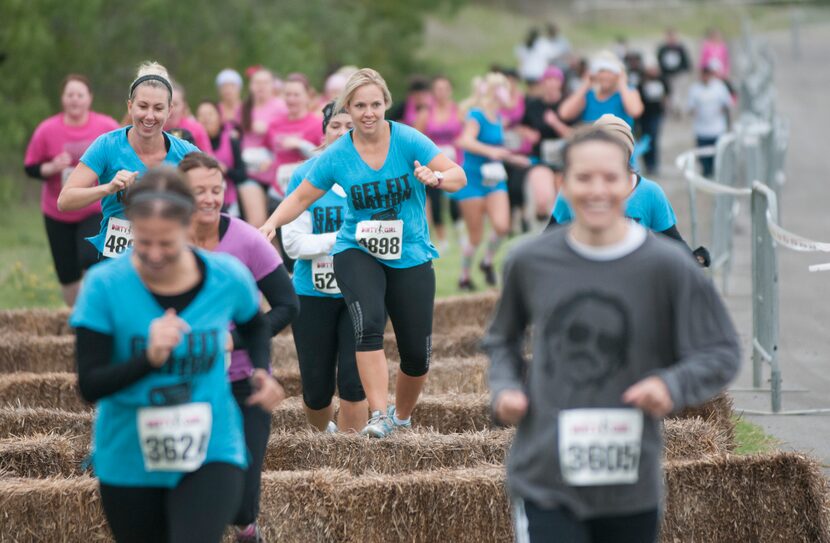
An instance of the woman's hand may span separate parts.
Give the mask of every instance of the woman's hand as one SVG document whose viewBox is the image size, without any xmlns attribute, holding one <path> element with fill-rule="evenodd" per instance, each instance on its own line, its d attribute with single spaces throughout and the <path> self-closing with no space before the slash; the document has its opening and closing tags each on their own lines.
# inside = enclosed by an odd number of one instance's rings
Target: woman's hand
<svg viewBox="0 0 830 543">
<path fill-rule="evenodd" d="M 131 172 L 127 170 L 119 170 L 110 182 L 105 185 L 109 194 L 114 194 L 127 189 L 134 184 L 138 176 L 138 172 Z"/>
<path fill-rule="evenodd" d="M 525 416 L 527 412 L 529 403 L 526 395 L 521 390 L 504 390 L 497 396 L 494 406 L 494 413 L 497 420 L 503 424 L 508 425 L 517 425 Z"/>
<path fill-rule="evenodd" d="M 439 182 L 433 170 L 425 166 L 422 166 L 418 160 L 414 161 L 414 174 L 418 181 L 428 187 L 433 187 L 439 184 Z"/>
<path fill-rule="evenodd" d="M 254 370 L 253 374 L 250 378 L 254 391 L 247 400 L 246 404 L 250 406 L 256 405 L 260 406 L 263 410 L 269 413 L 275 409 L 285 398 L 285 393 L 281 385 L 263 369 L 259 368 Z"/>
<path fill-rule="evenodd" d="M 190 328 L 186 321 L 178 317 L 174 309 L 168 309 L 163 316 L 153 320 L 151 323 L 149 333 L 149 344 L 146 351 L 148 361 L 155 368 L 160 367 L 166 363 L 172 351 L 183 340 L 183 335 L 189 332 Z"/>
</svg>

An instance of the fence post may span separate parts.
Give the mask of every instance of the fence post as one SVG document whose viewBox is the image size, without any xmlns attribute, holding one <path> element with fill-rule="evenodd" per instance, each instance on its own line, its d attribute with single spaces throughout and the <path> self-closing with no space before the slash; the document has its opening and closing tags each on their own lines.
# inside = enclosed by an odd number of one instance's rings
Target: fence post
<svg viewBox="0 0 830 543">
<path fill-rule="evenodd" d="M 781 410 L 781 392 L 782 378 L 778 358 L 778 319 L 779 315 L 778 284 L 778 264 L 775 244 L 767 225 L 767 212 L 776 220 L 777 210 L 775 192 L 756 180 L 753 185 L 751 204 L 753 249 L 752 254 L 753 278 L 752 288 L 753 298 L 753 384 L 758 389 L 761 385 L 763 362 L 769 363 L 771 369 L 770 382 L 772 410 L 775 414 Z"/>
<path fill-rule="evenodd" d="M 732 263 L 734 208 L 735 200 L 734 196 L 722 194 L 715 196 L 715 205 L 712 224 L 712 265 L 715 271 L 719 270 L 721 274 L 722 290 L 724 296 L 728 294 L 729 279 Z M 734 152 L 735 137 L 731 134 L 727 134 L 720 137 L 716 145 L 715 162 L 715 182 L 725 186 L 734 186 L 735 168 Z"/>
</svg>

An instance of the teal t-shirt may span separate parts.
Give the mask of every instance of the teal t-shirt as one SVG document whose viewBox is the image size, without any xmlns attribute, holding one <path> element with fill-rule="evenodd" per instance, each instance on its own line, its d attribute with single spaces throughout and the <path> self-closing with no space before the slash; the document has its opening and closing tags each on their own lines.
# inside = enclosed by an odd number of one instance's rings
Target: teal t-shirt
<svg viewBox="0 0 830 543">
<path fill-rule="evenodd" d="M 120 170 L 140 172 L 138 178 L 142 177 L 147 168 L 128 142 L 127 133 L 131 126 L 126 126 L 101 135 L 93 141 L 79 160 L 98 175 L 99 184 L 109 183 Z M 108 221 L 110 217 L 124 218 L 123 200 L 126 192 L 122 190 L 115 194 L 108 195 L 102 199 L 102 209 L 103 217 L 99 234 L 88 239 L 95 247 L 99 253 L 103 252 Z M 197 147 L 168 133 L 164 133 L 164 138 L 169 149 L 163 163 L 175 167 L 189 152 L 200 152 Z"/>
<path fill-rule="evenodd" d="M 308 210 L 312 218 L 312 234 L 321 234 L 337 232 L 343 224 L 347 210 L 346 196 L 338 194 L 335 187 L 311 205 Z M 331 294 L 315 289 L 312 274 L 312 261 L 298 258 L 295 263 L 293 273 L 293 282 L 296 293 L 302 296 L 313 296 L 333 298 L 342 298 L 342 294 Z M 292 193 L 306 177 L 312 168 L 317 157 L 313 157 L 298 167 L 293 173 L 285 195 Z"/>
<path fill-rule="evenodd" d="M 306 179 L 319 190 L 329 191 L 336 182 L 346 191 L 347 212 L 332 252 L 333 256 L 348 249 L 358 249 L 371 254 L 370 247 L 358 242 L 358 225 L 364 221 L 402 221 L 402 239 L 398 242 L 375 244 L 382 251 L 387 250 L 386 256 L 401 256 L 393 259 L 375 256 L 382 264 L 394 268 L 407 268 L 420 265 L 439 256 L 430 239 L 425 209 L 426 195 L 425 186 L 414 177 L 415 160 L 425 166 L 441 152 L 429 138 L 413 128 L 393 121 L 386 121 L 390 124 L 391 140 L 386 160 L 380 169 L 372 169 L 361 158 L 354 145 L 351 132 L 340 138 L 319 155 Z M 366 235 L 369 229 L 363 229 L 361 235 Z M 379 229 L 389 233 L 382 224 Z"/>
<path fill-rule="evenodd" d="M 104 484 L 137 487 L 175 487 L 186 473 L 179 471 L 147 471 L 139 435 L 138 420 L 141 408 L 189 404 L 210 404 L 211 428 L 204 463 L 223 462 L 246 468 L 247 456 L 241 414 L 230 388 L 225 367 L 225 346 L 229 323 L 246 323 L 258 312 L 259 293 L 251 273 L 235 258 L 226 254 L 197 251 L 197 256 L 205 262 L 204 284 L 191 303 L 179 315 L 191 328 L 165 364 L 131 385 L 98 401 L 93 431 L 92 461 L 95 474 Z M 146 348 L 151 321 L 163 315 L 164 311 L 144 284 L 129 257 L 106 260 L 91 268 L 85 278 L 70 320 L 72 327 L 83 327 L 113 337 L 112 364 L 124 363 Z M 176 391 L 174 400 L 168 391 Z"/>
<path fill-rule="evenodd" d="M 676 217 L 671 204 L 660 185 L 651 180 L 641 177 L 636 187 L 626 202 L 626 216 L 652 231 L 659 232 L 665 231 L 676 224 Z M 552 215 L 558 224 L 566 224 L 573 220 L 572 210 L 566 199 L 560 193 L 557 197 Z"/>
</svg>

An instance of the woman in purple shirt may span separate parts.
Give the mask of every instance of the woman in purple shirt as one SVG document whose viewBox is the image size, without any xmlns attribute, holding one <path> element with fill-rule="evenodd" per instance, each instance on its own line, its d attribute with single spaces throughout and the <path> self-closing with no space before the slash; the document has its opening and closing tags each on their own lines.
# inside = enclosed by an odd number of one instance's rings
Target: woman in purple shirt
<svg viewBox="0 0 830 543">
<path fill-rule="evenodd" d="M 224 200 L 225 182 L 219 163 L 208 155 L 194 152 L 186 155 L 178 167 L 184 173 L 197 201 L 190 233 L 191 243 L 205 250 L 227 253 L 236 257 L 250 270 L 258 286 L 271 308 L 266 316 L 270 324 L 272 335 L 276 335 L 292 321 L 299 311 L 299 302 L 288 274 L 276 249 L 262 237 L 256 229 L 242 220 L 220 213 Z M 256 524 L 259 507 L 260 484 L 262 465 L 270 432 L 271 414 L 247 403 L 252 390 L 249 379 L 254 369 L 236 330 L 231 330 L 229 343 L 231 347 L 228 375 L 234 396 L 243 415 L 246 444 L 250 452 L 251 459 L 246 476 L 242 505 L 234 523 L 238 526 L 237 541 L 260 541 Z"/>
</svg>

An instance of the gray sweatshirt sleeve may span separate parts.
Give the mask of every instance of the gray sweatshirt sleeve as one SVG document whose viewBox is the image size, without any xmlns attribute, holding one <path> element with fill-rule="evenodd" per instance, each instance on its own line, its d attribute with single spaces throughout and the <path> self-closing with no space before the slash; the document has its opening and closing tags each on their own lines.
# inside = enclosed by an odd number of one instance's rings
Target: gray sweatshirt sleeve
<svg viewBox="0 0 830 543">
<path fill-rule="evenodd" d="M 673 401 L 675 411 L 703 403 L 724 389 L 737 375 L 740 365 L 740 350 L 737 333 L 726 309 L 712 282 L 700 270 L 685 262 L 678 274 L 673 300 L 674 342 L 677 359 L 674 364 L 658 373 L 667 384 Z"/>
<path fill-rule="evenodd" d="M 492 403 L 501 391 L 508 389 L 524 390 L 524 376 L 527 362 L 524 356 L 524 346 L 528 321 L 528 313 L 522 291 L 519 273 L 517 269 L 522 264 L 516 262 L 515 253 L 505 261 L 502 293 L 495 310 L 495 314 L 482 343 L 483 348 L 490 357 L 489 383 Z"/>
</svg>

